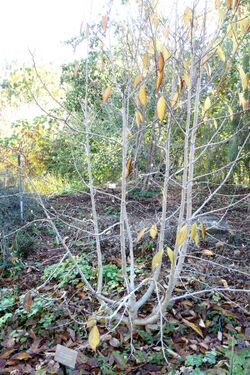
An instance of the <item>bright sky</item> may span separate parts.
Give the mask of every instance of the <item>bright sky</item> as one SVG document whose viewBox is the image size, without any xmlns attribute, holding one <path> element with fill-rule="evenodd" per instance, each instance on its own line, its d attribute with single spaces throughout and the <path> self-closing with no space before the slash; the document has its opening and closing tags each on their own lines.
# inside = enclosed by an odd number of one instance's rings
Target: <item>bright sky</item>
<svg viewBox="0 0 250 375">
<path fill-rule="evenodd" d="M 71 38 L 79 34 L 80 26 L 83 21 L 92 19 L 103 12 L 105 0 L 2 0 L 0 3 L 0 12 L 1 16 L 0 25 L 0 66 L 15 61 L 20 63 L 30 61 L 29 49 L 36 54 L 36 58 L 39 62 L 43 61 L 48 62 L 61 62 L 65 59 L 69 59 L 72 55 L 71 47 L 63 46 L 63 41 Z"/>
<path fill-rule="evenodd" d="M 7 64 L 15 62 L 19 64 L 31 62 L 31 58 L 29 52 L 29 48 L 35 55 L 36 61 L 43 62 L 51 62 L 59 64 L 66 60 L 74 58 L 71 48 L 63 45 L 63 41 L 67 40 L 79 34 L 81 23 L 86 20 L 89 23 L 101 21 L 101 17 L 106 13 L 108 3 L 113 3 L 112 8 L 112 12 L 116 19 L 123 16 L 122 14 L 121 0 L 18 0 L 0 0 L 0 69 Z M 169 11 L 174 0 L 158 0 L 164 13 Z M 194 0 L 177 0 L 179 8 L 183 11 L 184 7 Z M 77 54 L 76 58 L 84 57 L 84 44 L 77 49 Z M 199 0 L 202 4 L 204 0 Z"/>
</svg>

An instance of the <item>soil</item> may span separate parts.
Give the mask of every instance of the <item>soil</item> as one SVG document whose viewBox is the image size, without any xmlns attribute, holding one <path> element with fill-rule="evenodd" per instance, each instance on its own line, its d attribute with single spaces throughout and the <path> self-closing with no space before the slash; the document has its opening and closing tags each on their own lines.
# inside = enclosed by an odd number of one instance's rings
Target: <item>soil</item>
<svg viewBox="0 0 250 375">
<path fill-rule="evenodd" d="M 175 289 L 174 297 L 212 287 L 227 287 L 239 289 L 250 289 L 250 281 L 248 276 L 250 256 L 249 244 L 250 226 L 247 218 L 248 208 L 244 202 L 240 205 L 234 205 L 225 210 L 217 211 L 216 215 L 226 220 L 231 229 L 225 241 L 217 239 L 206 238 L 200 242 L 200 247 L 192 246 L 183 271 L 181 280 Z M 74 255 L 80 255 L 83 251 L 87 253 L 91 264 L 96 264 L 90 196 L 86 193 L 76 195 L 63 195 L 52 197 L 46 201 L 47 208 L 58 228 L 63 238 L 67 237 L 67 244 Z M 53 232 L 44 221 L 36 224 L 35 240 L 25 259 L 22 260 L 23 264 L 22 272 L 16 274 L 14 278 L 10 275 L 5 276 L 5 270 L 1 268 L 0 283 L 0 288 L 18 287 L 19 293 L 24 293 L 41 285 L 41 277 L 46 266 L 59 262 L 65 251 Z M 168 313 L 170 320 L 187 319 L 196 321 L 198 316 L 206 319 L 206 314 L 193 304 L 196 300 L 207 311 L 218 308 L 234 315 L 242 333 L 249 325 L 249 301 L 247 293 L 221 292 L 219 298 L 219 302 L 215 300 L 214 294 L 205 294 L 192 301 L 180 299 Z M 120 267 L 119 240 L 120 191 L 107 190 L 100 192 L 96 191 L 96 207 L 99 218 L 99 231 L 103 233 L 100 238 L 105 263 L 111 263 Z M 133 189 L 128 195 L 127 210 L 134 240 L 141 228 L 149 228 L 153 224 L 159 225 L 161 214 L 161 199 L 159 191 L 153 191 L 151 196 L 144 196 L 137 191 Z M 215 336 L 208 335 L 207 343 L 200 338 L 194 337 L 194 331 L 184 342 L 183 337 L 176 332 L 173 336 L 172 342 L 174 351 L 178 353 L 184 358 L 189 353 L 199 353 L 203 343 L 205 348 L 213 348 L 221 345 Z M 149 274 L 153 255 L 157 249 L 157 240 L 153 241 L 147 233 L 137 244 L 135 239 L 135 256 Z M 153 364 L 137 365 L 132 361 L 133 365 L 129 366 L 126 371 L 116 373 L 137 374 L 154 374 L 167 373 L 165 365 L 157 365 Z M 233 201 L 232 193 L 225 192 L 205 207 L 203 212 L 209 212 L 214 209 L 218 210 L 224 206 L 230 206 Z M 167 212 L 169 217 L 177 209 L 180 198 L 180 191 L 174 188 L 169 191 Z M 176 233 L 176 218 L 177 214 L 168 220 L 166 234 L 166 246 L 173 247 Z M 199 207 L 200 203 L 209 192 L 204 189 L 196 191 L 195 208 Z M 79 369 L 84 369 L 83 363 L 89 368 L 82 373 L 99 373 L 90 363 L 90 355 L 85 362 L 78 364 Z M 78 348 L 85 342 L 77 335 L 69 347 Z M 81 306 L 87 306 L 90 302 L 85 292 L 81 292 Z M 142 312 L 142 316 L 150 311 L 156 300 L 152 299 Z M 163 270 L 170 267 L 169 258 L 163 257 Z M 52 280 L 47 286 L 47 291 L 52 290 L 56 282 Z M 75 296 L 75 291 L 69 286 L 68 295 Z M 69 337 L 64 341 L 61 336 L 57 341 L 63 343 L 69 342 Z M 119 361 L 113 355 L 112 360 L 120 368 Z M 245 189 L 238 190 L 237 195 L 246 194 Z M 162 282 L 167 283 L 166 274 L 162 273 Z M 118 330 L 115 337 L 120 339 L 122 333 Z M 144 343 L 144 350 L 151 352 L 150 348 Z M 0 356 L 0 369 L 7 368 L 6 362 L 2 368 Z M 15 350 L 21 350 L 19 346 L 15 342 Z M 12 259 L 16 260 L 16 254 L 11 254 Z M 111 345 L 112 349 L 109 354 L 114 351 L 115 346 Z M 33 372 L 34 361 L 30 365 Z M 52 334 L 54 342 L 56 332 Z M 135 333 L 135 339 L 141 340 Z M 71 313 L 74 306 L 70 304 Z M 102 354 L 107 355 L 106 348 Z M 5 344 L 2 350 L 6 350 Z"/>
</svg>

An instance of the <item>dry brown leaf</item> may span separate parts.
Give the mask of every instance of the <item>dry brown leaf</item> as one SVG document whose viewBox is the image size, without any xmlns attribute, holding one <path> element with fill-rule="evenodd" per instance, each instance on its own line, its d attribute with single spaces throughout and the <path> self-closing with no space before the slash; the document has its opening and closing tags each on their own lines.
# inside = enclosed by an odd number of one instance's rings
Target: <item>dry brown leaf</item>
<svg viewBox="0 0 250 375">
<path fill-rule="evenodd" d="M 187 320 L 183 318 L 182 320 L 186 326 L 187 326 L 192 329 L 202 337 L 203 337 L 203 333 L 199 326 L 195 325 L 194 323 L 190 322 Z"/>
<path fill-rule="evenodd" d="M 162 52 L 160 52 L 157 65 L 158 67 L 159 72 L 162 72 L 164 68 L 164 62 L 165 64 L 164 59 L 164 57 Z"/>
<path fill-rule="evenodd" d="M 161 96 L 158 101 L 157 104 L 157 114 L 160 121 L 162 122 L 164 118 L 166 110 L 166 102 L 164 96 Z"/>
<path fill-rule="evenodd" d="M 112 90 L 112 86 L 109 86 L 104 90 L 103 95 L 103 101 L 104 103 L 107 102 L 108 99 L 110 95 Z"/>
<path fill-rule="evenodd" d="M 142 228 L 138 233 L 136 238 L 136 242 L 139 242 L 144 235 L 147 229 L 148 228 Z"/>
<path fill-rule="evenodd" d="M 229 317 L 234 318 L 238 317 L 236 316 L 238 315 L 233 312 L 229 311 L 225 309 L 220 306 L 214 306 L 215 311 L 216 310 L 219 310 L 222 314 L 223 315 Z"/>
<path fill-rule="evenodd" d="M 25 312 L 29 312 L 32 306 L 32 294 L 30 291 L 26 293 L 23 303 L 23 308 Z"/>
<path fill-rule="evenodd" d="M 163 70 L 162 72 L 158 72 L 156 82 L 156 90 L 158 91 L 162 83 L 163 79 Z"/>
<path fill-rule="evenodd" d="M 4 350 L 0 355 L 1 360 L 2 359 L 6 359 L 10 357 L 10 355 L 16 350 L 14 349 L 8 349 Z"/>
<path fill-rule="evenodd" d="M 233 0 L 226 0 L 226 5 L 228 9 L 232 9 L 232 6 Z"/>
<path fill-rule="evenodd" d="M 126 163 L 126 179 L 132 172 L 132 160 L 133 159 L 129 158 Z"/>
<path fill-rule="evenodd" d="M 180 77 L 178 77 L 178 94 L 180 95 L 182 91 L 184 86 L 184 82 L 182 78 Z"/>
<path fill-rule="evenodd" d="M 25 352 L 21 352 L 17 354 L 12 357 L 13 359 L 24 360 L 32 358 L 32 357 L 29 353 Z"/>
<path fill-rule="evenodd" d="M 207 256 L 214 256 L 215 254 L 215 253 L 208 249 L 205 249 L 202 251 L 202 255 Z"/>
</svg>

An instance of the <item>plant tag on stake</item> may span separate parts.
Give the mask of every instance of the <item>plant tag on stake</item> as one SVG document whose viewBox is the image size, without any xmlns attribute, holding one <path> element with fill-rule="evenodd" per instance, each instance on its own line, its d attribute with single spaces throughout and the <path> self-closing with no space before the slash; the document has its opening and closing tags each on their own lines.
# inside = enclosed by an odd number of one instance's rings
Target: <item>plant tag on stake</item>
<svg viewBox="0 0 250 375">
<path fill-rule="evenodd" d="M 76 361 L 78 353 L 77 351 L 73 350 L 59 344 L 56 347 L 55 360 L 61 364 L 69 367 L 73 369 L 75 369 Z"/>
</svg>

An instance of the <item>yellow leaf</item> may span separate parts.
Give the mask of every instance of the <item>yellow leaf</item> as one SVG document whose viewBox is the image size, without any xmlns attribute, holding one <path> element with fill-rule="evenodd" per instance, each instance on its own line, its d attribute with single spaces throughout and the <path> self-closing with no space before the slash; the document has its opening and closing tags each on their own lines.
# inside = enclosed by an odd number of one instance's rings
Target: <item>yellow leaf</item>
<svg viewBox="0 0 250 375">
<path fill-rule="evenodd" d="M 176 241 L 178 246 L 181 246 L 185 240 L 187 235 L 187 226 L 186 224 L 177 232 Z"/>
<path fill-rule="evenodd" d="M 137 109 L 135 113 L 136 123 L 139 128 L 140 126 L 140 125 L 143 121 L 143 117 L 140 111 L 138 110 Z"/>
<path fill-rule="evenodd" d="M 153 270 L 158 267 L 161 263 L 164 250 L 163 249 L 159 251 L 154 255 L 154 256 L 152 260 L 152 268 Z"/>
<path fill-rule="evenodd" d="M 161 96 L 158 101 L 157 104 L 157 114 L 160 121 L 163 121 L 165 115 L 166 109 L 166 102 L 164 96 Z"/>
<path fill-rule="evenodd" d="M 137 74 L 135 78 L 133 84 L 135 88 L 141 81 L 142 77 L 142 75 L 140 73 L 138 74 Z"/>
<path fill-rule="evenodd" d="M 184 12 L 183 18 L 183 22 L 186 23 L 191 23 L 192 21 L 193 13 L 191 8 L 189 7 L 187 7 Z"/>
<path fill-rule="evenodd" d="M 95 319 L 92 317 L 90 317 L 87 322 L 87 328 L 91 328 L 96 325 L 96 319 Z"/>
<path fill-rule="evenodd" d="M 138 96 L 139 96 L 140 103 L 144 106 L 148 105 L 147 104 L 147 97 L 145 84 L 142 84 L 139 90 Z"/>
<path fill-rule="evenodd" d="M 142 228 L 138 233 L 136 238 L 136 242 L 139 242 L 144 235 L 146 230 L 148 229 L 146 228 Z"/>
<path fill-rule="evenodd" d="M 215 255 L 213 251 L 212 253 L 212 251 L 208 249 L 204 249 L 202 252 L 202 255 L 207 256 L 214 256 Z"/>
<path fill-rule="evenodd" d="M 132 160 L 133 159 L 129 158 L 126 163 L 126 177 L 127 177 L 131 174 L 132 170 Z"/>
<path fill-rule="evenodd" d="M 195 243 L 198 248 L 199 245 L 199 233 L 197 232 L 194 238 Z"/>
<path fill-rule="evenodd" d="M 147 51 L 143 56 L 143 64 L 144 68 L 147 68 L 149 63 L 149 57 Z"/>
<path fill-rule="evenodd" d="M 224 63 L 225 61 L 225 55 L 223 50 L 221 46 L 217 46 L 216 50 L 219 57 Z"/>
<path fill-rule="evenodd" d="M 163 46 L 162 51 L 164 59 L 164 61 L 165 61 L 171 57 L 171 54 L 167 48 Z"/>
<path fill-rule="evenodd" d="M 172 249 L 168 247 L 167 248 L 167 253 L 171 263 L 172 268 L 174 265 L 174 253 Z"/>
<path fill-rule="evenodd" d="M 218 8 L 218 13 L 220 21 L 222 22 L 225 17 L 226 13 L 223 8 L 219 9 Z"/>
<path fill-rule="evenodd" d="M 223 284 L 224 288 L 228 288 L 229 287 L 227 281 L 224 279 L 220 279 L 220 282 Z"/>
<path fill-rule="evenodd" d="M 152 20 L 155 27 L 156 29 L 159 25 L 159 18 L 157 13 L 153 13 L 151 17 Z"/>
<path fill-rule="evenodd" d="M 233 23 L 230 23 L 227 28 L 227 34 L 229 37 L 233 37 L 235 35 L 236 31 L 235 25 L 237 24 Z"/>
<path fill-rule="evenodd" d="M 185 73 L 182 78 L 185 83 L 188 88 L 190 84 L 190 79 L 187 73 Z"/>
<path fill-rule="evenodd" d="M 206 235 L 206 228 L 204 224 L 205 223 L 201 223 L 201 228 L 202 238 L 205 239 Z"/>
<path fill-rule="evenodd" d="M 204 106 L 204 112 L 208 111 L 211 106 L 211 102 L 210 97 L 208 97 L 205 99 Z"/>
<path fill-rule="evenodd" d="M 163 70 L 162 72 L 158 72 L 156 83 L 156 90 L 158 91 L 162 83 L 163 79 Z"/>
<path fill-rule="evenodd" d="M 193 330 L 197 333 L 202 337 L 203 337 L 203 334 L 201 329 L 193 323 L 188 321 L 189 320 L 183 319 L 182 320 L 186 326 L 187 326 Z"/>
<path fill-rule="evenodd" d="M 183 65 L 186 71 L 189 71 L 190 67 L 190 61 L 189 60 L 185 60 L 183 63 Z"/>
<path fill-rule="evenodd" d="M 148 51 L 149 51 L 150 54 L 153 55 L 155 54 L 155 47 L 156 47 L 154 42 L 155 41 L 151 40 Z"/>
<path fill-rule="evenodd" d="M 198 230 L 197 223 L 193 223 L 191 227 L 190 236 L 190 240 L 194 240 L 196 235 L 198 232 Z"/>
<path fill-rule="evenodd" d="M 158 69 L 161 73 L 163 71 L 164 67 L 164 57 L 162 52 L 160 52 L 158 60 L 158 64 L 156 65 L 158 65 Z"/>
<path fill-rule="evenodd" d="M 104 104 L 108 99 L 111 93 L 112 87 L 113 86 L 109 86 L 104 90 L 103 95 L 102 97 L 103 99 Z"/>
<path fill-rule="evenodd" d="M 76 287 L 78 289 L 82 288 L 84 285 L 84 284 L 85 283 L 81 282 L 77 284 Z"/>
<path fill-rule="evenodd" d="M 171 97 L 170 104 L 171 108 L 172 108 L 177 104 L 179 96 L 178 92 L 174 93 L 174 94 L 172 98 Z"/>
<path fill-rule="evenodd" d="M 250 22 L 248 16 L 244 16 L 244 18 L 243 18 L 239 21 L 240 23 L 240 28 L 242 33 L 247 33 L 249 31 L 250 27 Z"/>
<path fill-rule="evenodd" d="M 162 41 L 161 43 L 160 39 L 155 38 L 157 39 L 155 39 L 156 49 L 158 52 L 162 52 L 164 47 Z"/>
<path fill-rule="evenodd" d="M 239 65 L 238 70 L 240 74 L 242 86 L 243 90 L 247 90 L 248 86 L 248 78 L 247 74 L 246 74 L 241 66 L 240 67 Z"/>
<path fill-rule="evenodd" d="M 89 336 L 88 341 L 91 348 L 91 349 L 95 351 L 97 346 L 99 345 L 100 341 L 100 336 L 99 331 L 97 326 L 95 325 L 91 330 Z"/>
<path fill-rule="evenodd" d="M 152 239 L 155 239 L 158 233 L 158 230 L 156 224 L 153 224 L 150 229 L 149 233 Z"/>
</svg>

